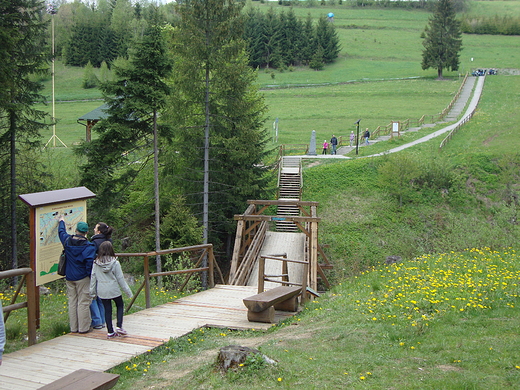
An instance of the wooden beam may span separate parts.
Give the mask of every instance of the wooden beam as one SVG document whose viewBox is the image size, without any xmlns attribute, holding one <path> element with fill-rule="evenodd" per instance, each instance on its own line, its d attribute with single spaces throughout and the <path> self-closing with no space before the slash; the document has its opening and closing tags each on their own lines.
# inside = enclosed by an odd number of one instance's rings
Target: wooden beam
<svg viewBox="0 0 520 390">
<path fill-rule="evenodd" d="M 282 205 L 291 204 L 305 206 L 319 206 L 319 202 L 309 201 L 301 201 L 297 199 L 291 200 L 293 199 L 282 199 L 280 200 L 248 200 L 247 202 L 248 204 L 263 205 Z"/>
<path fill-rule="evenodd" d="M 317 222 L 321 221 L 321 218 L 317 217 L 292 216 L 282 216 L 284 217 L 279 216 L 259 215 L 245 215 L 234 215 L 234 219 L 238 221 L 242 220 L 247 221 L 283 221 L 296 222 L 294 221 L 303 222 Z"/>
</svg>

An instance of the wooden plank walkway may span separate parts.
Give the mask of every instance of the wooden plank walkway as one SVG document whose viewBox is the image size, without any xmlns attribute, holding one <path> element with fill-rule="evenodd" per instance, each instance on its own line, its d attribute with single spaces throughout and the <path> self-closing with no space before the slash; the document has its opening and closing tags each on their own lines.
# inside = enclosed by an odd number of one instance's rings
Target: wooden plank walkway
<svg viewBox="0 0 520 390">
<path fill-rule="evenodd" d="M 3 362 L 0 368 L 0 390 L 29 390 L 38 389 L 79 369 L 87 369 L 97 371 L 105 371 L 134 357 L 161 345 L 170 339 L 182 336 L 200 327 L 218 327 L 234 329 L 268 329 L 272 324 L 249 322 L 247 318 L 247 310 L 242 301 L 246 297 L 256 294 L 256 286 L 240 286 L 218 285 L 216 287 L 169 303 L 128 315 L 124 317 L 124 328 L 129 332 L 129 336 L 106 340 L 106 329 L 93 331 L 85 335 L 69 334 L 52 339 L 3 356 Z M 276 322 L 296 314 L 276 311 Z"/>
</svg>

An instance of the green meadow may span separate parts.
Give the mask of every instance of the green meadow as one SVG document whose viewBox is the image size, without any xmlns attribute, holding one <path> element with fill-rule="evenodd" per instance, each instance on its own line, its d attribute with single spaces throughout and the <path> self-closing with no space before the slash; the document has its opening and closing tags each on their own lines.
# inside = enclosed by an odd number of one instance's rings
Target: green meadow
<svg viewBox="0 0 520 390">
<path fill-rule="evenodd" d="M 430 14 L 423 10 L 351 8 L 346 2 L 342 5 L 293 8 L 301 18 L 310 13 L 315 17 L 333 12 L 343 50 L 335 63 L 318 72 L 302 68 L 258 71 L 258 87 L 263 91 L 269 110 L 266 126 L 271 133 L 274 119 L 279 118 L 279 143 L 308 143 L 313 129 L 319 140 L 349 134 L 357 120 L 372 130 L 393 121 L 437 114 L 449 104 L 462 82 L 461 75 L 475 68 L 498 68 L 500 75 L 488 77 L 476 114 L 440 153 L 438 138 L 390 157 L 305 161 L 303 200 L 319 201 L 320 241 L 335 269 L 326 273 L 334 286 L 306 306 L 301 313 L 266 332 L 202 328 L 112 369 L 122 377 L 115 389 L 356 389 L 514 390 L 520 388 L 520 317 L 519 308 L 520 264 L 517 253 L 520 230 L 516 221 L 520 206 L 515 198 L 518 188 L 520 101 L 520 77 L 505 69 L 520 69 L 519 37 L 464 35 L 460 72 L 447 72 L 443 81 L 435 80 L 436 70 L 421 71 L 421 34 Z M 57 135 L 70 146 L 84 137 L 84 126 L 77 124 L 76 119 L 101 104 L 99 90 L 81 90 L 82 70 L 56 65 Z M 277 365 L 268 365 L 252 358 L 237 370 L 222 374 L 214 366 L 219 348 L 230 344 L 251 345 L 277 361 Z M 49 296 L 44 298 L 41 341 L 67 331 L 59 323 L 66 322 L 63 293 L 57 284 L 54 304 Z M 47 148 L 44 155 L 53 172 L 56 166 L 56 188 L 77 183 L 76 158 L 70 159 L 70 148 Z M 519 14 L 520 1 L 471 1 L 470 15 Z M 404 206 L 400 206 L 389 189 L 391 167 L 404 168 L 393 176 L 408 174 L 406 168 L 417 169 L 423 174 L 406 188 Z M 360 148 L 360 156 L 378 153 L 418 138 L 436 128 L 405 134 L 402 138 Z M 23 317 L 7 322 L 10 350 L 23 347 Z M 387 255 L 401 255 L 404 261 L 391 265 L 383 264 Z M 280 11 L 288 8 L 254 2 L 253 6 L 266 10 L 272 6 Z M 69 159 L 64 173 L 60 159 Z M 43 143 L 52 135 L 51 129 L 43 137 Z M 163 299 L 172 294 L 156 294 Z M 9 295 L 0 295 L 7 303 Z"/>
</svg>

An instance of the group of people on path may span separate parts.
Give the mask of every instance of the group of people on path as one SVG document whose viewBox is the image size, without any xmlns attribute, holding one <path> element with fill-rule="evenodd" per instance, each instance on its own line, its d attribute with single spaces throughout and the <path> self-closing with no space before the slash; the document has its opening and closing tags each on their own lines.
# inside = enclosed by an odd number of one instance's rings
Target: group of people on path
<svg viewBox="0 0 520 390">
<path fill-rule="evenodd" d="M 321 154 L 326 155 L 330 145 L 331 147 L 331 155 L 336 155 L 337 151 L 337 149 L 338 141 L 334 134 L 332 137 L 329 144 L 328 140 L 324 140 L 323 145 L 323 150 Z M 365 144 L 369 146 L 369 142 L 370 134 L 368 127 L 366 130 L 363 134 L 363 138 L 365 139 Z M 352 130 L 349 137 L 349 146 L 352 147 L 354 146 L 355 136 L 354 132 Z"/>
<path fill-rule="evenodd" d="M 66 267 L 65 276 L 67 289 L 70 329 L 72 333 L 87 333 L 93 329 L 102 329 L 106 322 L 107 332 L 107 339 L 128 334 L 122 327 L 124 306 L 121 289 L 131 298 L 132 293 L 124 278 L 121 266 L 115 255 L 111 238 L 112 228 L 105 223 L 101 222 L 97 223 L 94 229 L 94 233 L 89 242 L 87 235 L 89 228 L 86 222 L 77 222 L 75 234 L 68 234 L 63 216 L 59 220 L 58 232 L 59 238 L 64 248 L 66 260 Z M 113 328 L 112 317 L 112 300 L 116 305 L 116 329 Z"/>
</svg>

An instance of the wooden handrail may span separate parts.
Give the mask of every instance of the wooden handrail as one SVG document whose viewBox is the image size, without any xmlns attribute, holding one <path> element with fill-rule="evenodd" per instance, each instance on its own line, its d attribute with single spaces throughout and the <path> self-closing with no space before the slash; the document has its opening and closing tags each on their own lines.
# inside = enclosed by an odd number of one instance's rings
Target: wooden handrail
<svg viewBox="0 0 520 390">
<path fill-rule="evenodd" d="M 3 307 L 3 310 L 6 314 L 3 321 L 7 321 L 11 311 L 27 307 L 28 346 L 36 344 L 37 313 L 36 290 L 34 279 L 34 271 L 30 268 L 21 268 L 19 269 L 13 269 L 0 272 L 0 280 L 18 276 L 23 276 L 19 283 L 11 301 L 10 305 Z M 27 300 L 19 303 L 15 303 L 18 296 L 24 283 L 25 283 L 26 289 Z"/>
<path fill-rule="evenodd" d="M 302 303 L 306 302 L 306 297 L 307 281 L 309 269 L 309 263 L 305 261 L 288 259 L 284 257 L 278 257 L 266 255 L 262 255 L 259 259 L 258 276 L 258 293 L 264 292 L 264 282 L 267 281 L 281 284 L 286 285 L 301 286 Z M 273 280 L 268 276 L 273 276 L 265 274 L 265 260 L 267 259 L 279 261 L 282 261 L 282 274 L 278 277 L 282 277 L 282 280 Z M 288 268 L 287 263 L 303 264 L 304 270 L 302 279 L 302 283 L 290 282 L 288 279 Z"/>
<path fill-rule="evenodd" d="M 151 308 L 150 278 L 179 274 L 187 274 L 186 279 L 180 289 L 182 291 L 194 273 L 203 272 L 208 272 L 209 280 L 209 288 L 214 287 L 215 283 L 214 278 L 214 274 L 215 268 L 223 284 L 224 278 L 220 269 L 214 257 L 212 244 L 205 244 L 186 247 L 174 248 L 165 250 L 146 252 L 148 253 L 117 253 L 116 257 L 143 257 L 144 281 L 135 293 L 126 309 L 126 313 L 130 310 L 137 297 L 144 287 L 145 291 L 145 296 L 146 308 Z M 202 251 L 201 255 L 193 268 L 184 270 L 169 271 L 150 273 L 149 260 L 150 256 L 162 255 L 176 253 Z M 199 267 L 206 257 L 208 262 L 207 266 Z"/>
</svg>

